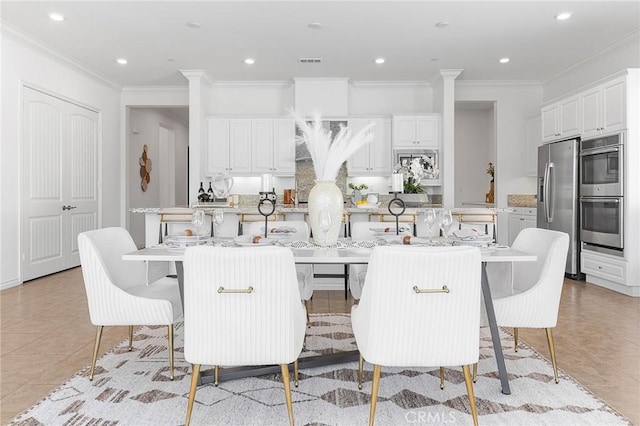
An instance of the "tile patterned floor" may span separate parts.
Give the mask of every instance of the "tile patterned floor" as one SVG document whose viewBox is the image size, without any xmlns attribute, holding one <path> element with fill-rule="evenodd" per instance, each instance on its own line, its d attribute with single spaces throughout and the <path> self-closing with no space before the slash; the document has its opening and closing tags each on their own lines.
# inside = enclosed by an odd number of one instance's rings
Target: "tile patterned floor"
<svg viewBox="0 0 640 426">
<path fill-rule="evenodd" d="M 90 362 L 95 329 L 89 322 L 87 305 L 80 268 L 76 268 L 43 278 L 0 292 L 0 419 L 3 424 L 44 397 L 48 393 Z M 640 392 L 640 298 L 632 298 L 585 283 L 565 280 L 558 326 L 554 333 L 559 366 L 598 396 L 605 400 L 635 423 L 640 425 L 640 405 L 637 400 Z M 350 311 L 353 299 L 344 300 L 343 291 L 317 291 L 311 304 L 313 313 L 345 313 Z M 101 349 L 102 354 L 127 337 L 127 327 L 104 328 Z M 520 337 L 543 354 L 549 356 L 544 330 L 521 330 Z"/>
</svg>

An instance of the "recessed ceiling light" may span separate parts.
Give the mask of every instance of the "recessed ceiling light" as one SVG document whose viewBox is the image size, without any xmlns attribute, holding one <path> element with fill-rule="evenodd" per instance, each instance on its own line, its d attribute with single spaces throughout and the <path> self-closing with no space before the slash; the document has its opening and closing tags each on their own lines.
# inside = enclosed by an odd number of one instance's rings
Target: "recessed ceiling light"
<svg viewBox="0 0 640 426">
<path fill-rule="evenodd" d="M 244 61 L 245 64 L 249 65 L 253 65 L 255 62 L 255 60 L 251 58 L 246 58 Z"/>
<path fill-rule="evenodd" d="M 445 21 L 441 21 L 435 24 L 435 26 L 439 28 L 445 28 L 449 26 L 449 22 Z"/>
<path fill-rule="evenodd" d="M 129 62 L 125 59 L 123 58 L 119 58 L 116 60 L 118 64 L 123 65 L 125 65 Z"/>
<path fill-rule="evenodd" d="M 572 15 L 572 13 L 570 12 L 562 12 L 556 15 L 555 14 L 555 19 L 560 20 L 565 20 L 569 19 Z"/>
<path fill-rule="evenodd" d="M 322 28 L 322 24 L 317 22 L 313 22 L 315 23 L 309 23 L 308 26 L 309 28 L 314 29 L 320 29 Z"/>
<path fill-rule="evenodd" d="M 196 29 L 201 27 L 201 24 L 197 22 L 190 22 L 186 23 L 186 25 L 187 27 Z"/>
<path fill-rule="evenodd" d="M 49 16 L 49 18 L 55 21 L 62 21 L 64 20 L 64 16 L 62 14 L 56 13 L 51 13 Z"/>
<path fill-rule="evenodd" d="M 430 61 L 435 62 L 439 60 L 440 59 L 436 57 L 432 57 L 431 59 L 430 57 Z"/>
<path fill-rule="evenodd" d="M 381 64 L 385 63 L 385 59 L 383 58 L 378 58 L 374 60 L 376 64 Z"/>
<path fill-rule="evenodd" d="M 506 57 L 499 59 L 499 62 L 503 64 L 505 64 L 511 61 L 510 60 L 510 59 Z"/>
<path fill-rule="evenodd" d="M 175 59 L 171 58 L 168 58 L 168 62 L 175 62 Z"/>
</svg>

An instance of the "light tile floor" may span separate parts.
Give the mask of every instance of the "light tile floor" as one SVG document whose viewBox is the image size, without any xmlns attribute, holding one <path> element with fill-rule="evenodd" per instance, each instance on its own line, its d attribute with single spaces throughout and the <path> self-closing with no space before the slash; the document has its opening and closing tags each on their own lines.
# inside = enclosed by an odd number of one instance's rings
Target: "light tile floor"
<svg viewBox="0 0 640 426">
<path fill-rule="evenodd" d="M 0 292 L 0 401 L 1 423 L 5 424 L 16 415 L 33 405 L 75 373 L 90 363 L 96 329 L 90 323 L 80 267 L 42 278 Z M 554 333 L 559 366 L 598 396 L 606 401 L 636 424 L 640 424 L 640 298 L 631 298 L 590 284 L 566 280 L 562 299 L 558 326 Z M 344 313 L 350 311 L 353 299 L 344 300 L 343 291 L 316 291 L 311 306 L 314 313 Z M 127 327 L 106 327 L 100 348 L 103 353 L 127 338 Z M 521 339 L 548 357 L 547 343 L 544 330 L 524 330 L 520 332 Z"/>
</svg>

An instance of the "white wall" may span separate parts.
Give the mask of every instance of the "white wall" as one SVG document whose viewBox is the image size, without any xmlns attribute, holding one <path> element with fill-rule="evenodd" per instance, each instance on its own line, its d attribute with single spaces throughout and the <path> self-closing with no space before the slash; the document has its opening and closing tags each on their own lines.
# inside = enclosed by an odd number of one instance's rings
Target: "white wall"
<svg viewBox="0 0 640 426">
<path fill-rule="evenodd" d="M 496 106 L 495 112 L 496 126 L 496 155 L 495 198 L 496 208 L 507 208 L 507 194 L 536 194 L 535 178 L 524 177 L 526 169 L 525 159 L 526 133 L 525 118 L 539 114 L 542 98 L 542 86 L 535 84 L 505 84 L 485 82 L 473 82 L 461 81 L 456 83 L 456 101 L 494 101 Z M 498 221 L 498 239 L 501 244 L 506 244 L 508 240 L 508 222 L 505 214 L 500 214 Z"/>
<path fill-rule="evenodd" d="M 162 171 L 159 165 L 159 125 L 175 130 L 175 152 L 171 154 L 175 157 L 176 192 L 175 197 L 177 205 L 186 205 L 187 190 L 186 186 L 188 133 L 188 126 L 162 108 L 131 108 L 129 116 L 129 159 L 128 163 L 129 173 L 129 207 L 170 207 L 160 205 L 159 175 Z M 145 234 L 144 215 L 137 213 L 129 213 L 129 230 L 138 246 L 143 246 L 145 241 Z M 138 160 L 146 143 L 148 147 L 148 157 L 152 162 L 151 180 L 146 191 L 142 191 L 140 183 L 140 167 Z"/>
<path fill-rule="evenodd" d="M 433 93 L 431 86 L 424 82 L 409 83 L 353 82 L 349 87 L 349 98 L 348 103 L 350 116 L 370 116 L 398 114 L 431 113 Z"/>
<path fill-rule="evenodd" d="M 590 58 L 582 63 L 571 68 L 557 75 L 551 80 L 544 82 L 543 89 L 543 102 L 548 102 L 565 95 L 578 90 L 583 87 L 594 83 L 626 68 L 640 68 L 640 39 L 636 33 L 618 47 L 605 53 Z"/>
<path fill-rule="evenodd" d="M 210 95 L 209 105 L 207 105 L 207 113 L 211 115 L 240 116 L 287 116 L 287 110 L 294 107 L 294 91 L 292 82 L 249 82 L 245 83 L 239 82 L 215 83 L 209 91 Z"/>
<path fill-rule="evenodd" d="M 101 226 L 116 226 L 120 224 L 120 138 L 119 89 L 59 62 L 53 54 L 34 50 L 30 41 L 19 34 L 3 28 L 2 41 L 2 113 L 2 143 L 0 149 L 0 190 L 1 200 L 0 223 L 0 288 L 20 284 L 20 195 L 21 95 L 21 85 L 27 82 L 48 92 L 99 110 L 99 154 L 101 158 L 98 182 L 101 199 Z"/>
<path fill-rule="evenodd" d="M 493 108 L 477 109 L 468 109 L 463 106 L 456 105 L 455 120 L 455 207 L 461 207 L 463 202 L 485 201 L 485 195 L 489 190 L 491 177 L 485 172 L 489 162 L 495 162 L 494 134 L 493 130 L 494 122 L 494 113 Z"/>
</svg>

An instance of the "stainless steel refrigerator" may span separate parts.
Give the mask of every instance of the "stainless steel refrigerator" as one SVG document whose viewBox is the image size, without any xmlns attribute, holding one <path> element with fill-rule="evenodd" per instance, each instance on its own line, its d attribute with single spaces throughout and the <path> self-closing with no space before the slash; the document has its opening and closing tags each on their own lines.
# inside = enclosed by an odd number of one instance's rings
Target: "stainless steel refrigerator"
<svg viewBox="0 0 640 426">
<path fill-rule="evenodd" d="M 569 234 L 570 242 L 566 265 L 566 274 L 573 278 L 580 278 L 579 259 L 579 198 L 578 194 L 579 182 L 578 170 L 579 158 L 579 138 L 541 145 L 538 149 L 538 162 L 537 227 L 560 231 Z"/>
</svg>

